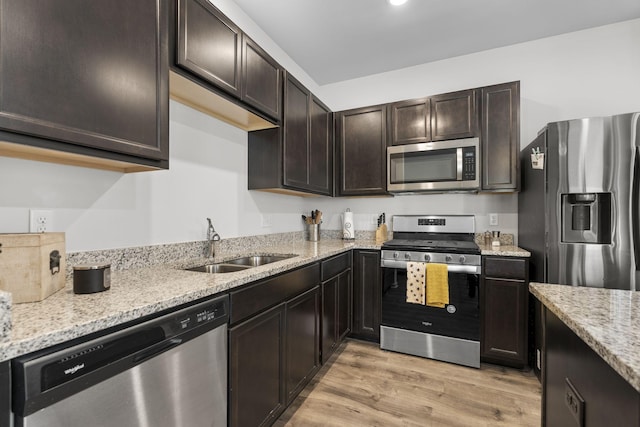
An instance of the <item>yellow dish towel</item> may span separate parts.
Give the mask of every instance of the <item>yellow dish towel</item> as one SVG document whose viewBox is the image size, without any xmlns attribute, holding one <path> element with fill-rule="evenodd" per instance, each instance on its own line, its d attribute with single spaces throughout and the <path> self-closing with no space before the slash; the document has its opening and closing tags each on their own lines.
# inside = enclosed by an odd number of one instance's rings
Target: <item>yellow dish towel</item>
<svg viewBox="0 0 640 427">
<path fill-rule="evenodd" d="M 406 298 L 406 302 L 424 305 L 425 303 L 425 288 L 426 278 L 425 263 L 415 262 L 407 262 L 407 277 Z"/>
<path fill-rule="evenodd" d="M 444 308 L 449 302 L 448 268 L 446 264 L 428 263 L 426 266 L 426 305 L 433 307 Z"/>
</svg>

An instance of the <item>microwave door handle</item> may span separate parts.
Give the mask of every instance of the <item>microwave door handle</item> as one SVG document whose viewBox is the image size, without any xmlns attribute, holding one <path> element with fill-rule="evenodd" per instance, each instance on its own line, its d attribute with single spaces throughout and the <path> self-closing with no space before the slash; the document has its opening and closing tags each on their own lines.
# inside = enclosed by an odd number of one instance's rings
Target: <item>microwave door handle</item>
<svg viewBox="0 0 640 427">
<path fill-rule="evenodd" d="M 463 165 L 463 151 L 461 147 L 460 147 L 456 149 L 457 176 L 456 174 L 456 177 L 457 181 L 462 181 Z"/>
</svg>

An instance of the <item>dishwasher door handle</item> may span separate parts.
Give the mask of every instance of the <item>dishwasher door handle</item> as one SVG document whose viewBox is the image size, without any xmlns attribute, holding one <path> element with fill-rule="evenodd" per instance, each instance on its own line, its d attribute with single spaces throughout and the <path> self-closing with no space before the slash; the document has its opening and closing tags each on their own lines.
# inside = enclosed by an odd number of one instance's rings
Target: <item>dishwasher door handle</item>
<svg viewBox="0 0 640 427">
<path fill-rule="evenodd" d="M 145 360 L 165 351 L 178 345 L 182 343 L 182 338 L 173 338 L 169 340 L 161 342 L 150 347 L 144 350 L 134 357 L 134 363 L 136 363 Z"/>
</svg>

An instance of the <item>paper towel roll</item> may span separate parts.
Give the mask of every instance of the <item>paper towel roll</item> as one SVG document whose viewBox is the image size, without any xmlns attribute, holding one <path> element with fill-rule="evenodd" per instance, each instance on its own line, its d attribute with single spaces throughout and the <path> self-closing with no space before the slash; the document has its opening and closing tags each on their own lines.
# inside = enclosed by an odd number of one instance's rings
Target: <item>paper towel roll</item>
<svg viewBox="0 0 640 427">
<path fill-rule="evenodd" d="M 351 240 L 355 239 L 355 233 L 353 221 L 353 212 L 348 210 L 342 214 L 343 226 L 343 239 L 347 240 Z"/>
</svg>

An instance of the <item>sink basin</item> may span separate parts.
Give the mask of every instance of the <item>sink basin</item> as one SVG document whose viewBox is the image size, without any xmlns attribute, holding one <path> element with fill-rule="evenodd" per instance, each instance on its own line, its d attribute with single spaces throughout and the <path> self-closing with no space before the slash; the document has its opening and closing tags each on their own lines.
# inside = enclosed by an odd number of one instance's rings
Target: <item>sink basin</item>
<svg viewBox="0 0 640 427">
<path fill-rule="evenodd" d="M 283 260 L 293 257 L 297 255 L 259 255 L 255 256 L 250 256 L 238 258 L 219 263 L 209 264 L 186 269 L 185 270 L 208 273 L 227 273 L 240 271 L 259 266 Z"/>
<path fill-rule="evenodd" d="M 187 269 L 188 271 L 192 271 L 210 273 L 226 273 L 235 272 L 251 268 L 250 266 L 238 265 L 234 265 L 223 263 L 217 264 L 209 264 Z"/>
<path fill-rule="evenodd" d="M 292 257 L 295 255 L 259 255 L 255 256 L 248 256 L 230 260 L 225 262 L 225 264 L 229 264 L 245 266 L 254 267 L 263 265 L 287 259 Z"/>
</svg>

